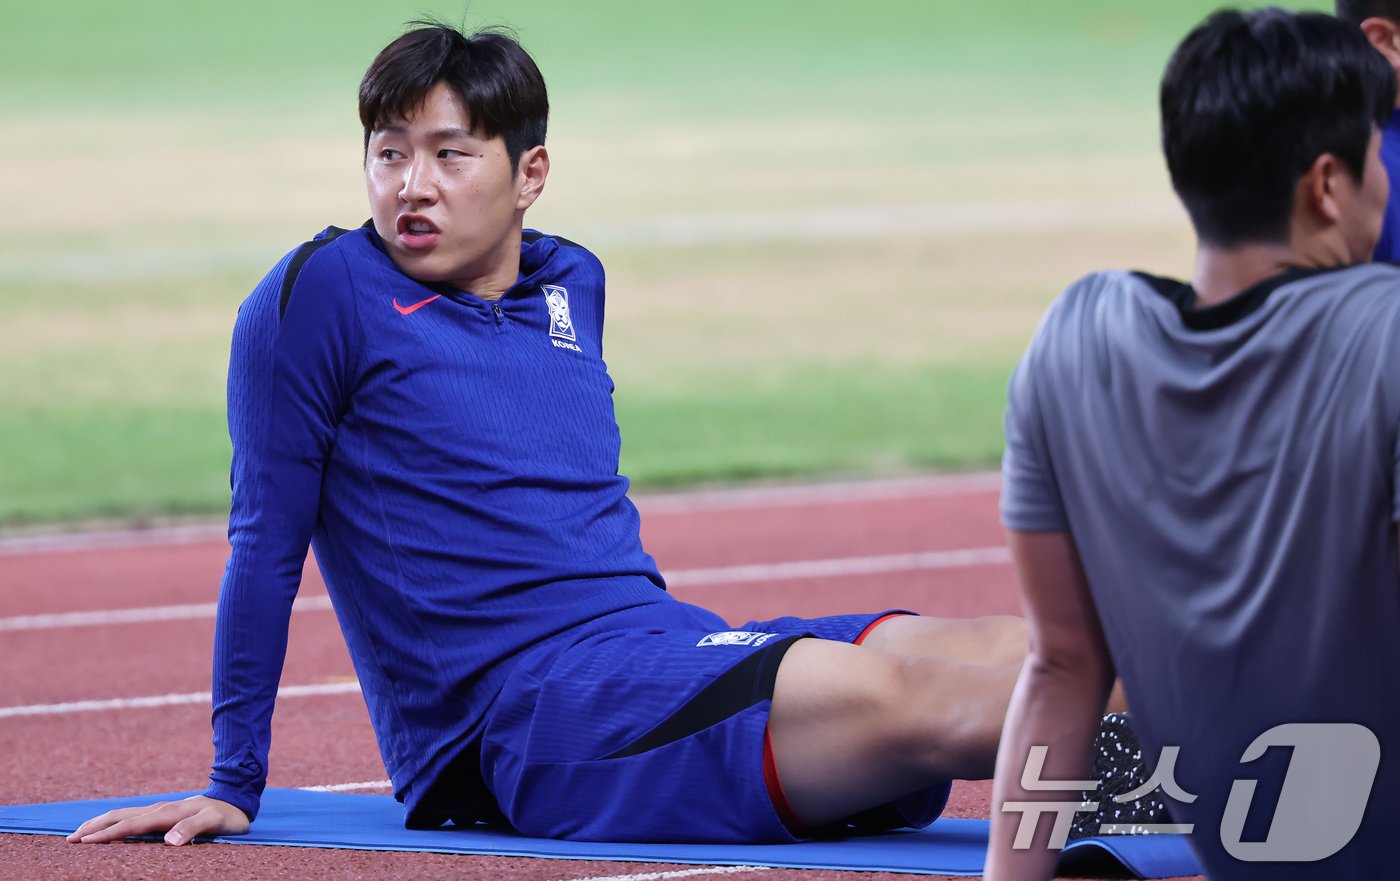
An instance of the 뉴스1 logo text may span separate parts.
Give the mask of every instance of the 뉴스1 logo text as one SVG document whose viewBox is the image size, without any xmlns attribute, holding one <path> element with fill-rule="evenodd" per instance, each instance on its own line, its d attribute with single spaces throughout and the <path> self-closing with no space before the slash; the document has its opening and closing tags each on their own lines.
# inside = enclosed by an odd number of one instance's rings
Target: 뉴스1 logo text
<svg viewBox="0 0 1400 881">
<path fill-rule="evenodd" d="M 1329 858 L 1348 844 L 1360 829 L 1381 759 L 1381 742 L 1370 729 L 1355 723 L 1292 723 L 1275 726 L 1257 737 L 1240 756 L 1241 769 L 1262 758 L 1271 747 L 1287 748 L 1291 754 L 1281 789 L 1277 792 L 1267 836 L 1263 841 L 1245 840 L 1244 824 L 1252 809 L 1259 781 L 1245 774 L 1233 780 L 1219 826 L 1221 846 L 1233 857 L 1244 862 L 1305 863 Z M 1021 815 L 1012 849 L 1029 849 L 1040 817 L 1048 813 L 1055 817 L 1049 840 L 1051 848 L 1065 847 L 1074 813 L 1099 811 L 1099 802 L 1075 801 L 1006 801 L 999 809 L 1004 813 Z M 1176 783 L 1174 775 L 1179 747 L 1165 746 L 1148 782 L 1131 792 L 1113 796 L 1115 802 L 1128 803 L 1158 788 L 1178 802 L 1191 805 L 1197 797 Z M 1098 790 L 1099 780 L 1042 780 L 1048 747 L 1032 746 L 1020 780 L 1024 791 L 1080 792 Z M 1199 834 L 1192 824 L 1170 824 L 1136 827 L 1143 831 Z M 1105 823 L 1098 834 L 1113 834 L 1124 831 Z"/>
</svg>

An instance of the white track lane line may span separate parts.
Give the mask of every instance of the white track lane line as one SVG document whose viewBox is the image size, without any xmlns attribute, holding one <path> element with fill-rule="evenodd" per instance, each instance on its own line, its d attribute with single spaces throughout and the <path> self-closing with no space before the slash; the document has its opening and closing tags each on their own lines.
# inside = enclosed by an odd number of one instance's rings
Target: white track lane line
<svg viewBox="0 0 1400 881">
<path fill-rule="evenodd" d="M 1001 477 L 995 471 L 809 484 L 737 487 L 668 493 L 638 494 L 632 499 L 644 515 L 684 514 L 694 511 L 800 507 L 813 504 L 838 504 L 944 496 L 999 491 Z M 221 542 L 226 540 L 226 522 L 213 520 L 203 523 L 136 529 L 113 529 L 41 534 L 16 534 L 0 537 L 0 557 L 62 552 L 105 550 L 141 547 Z"/>
<path fill-rule="evenodd" d="M 929 570 L 1009 564 L 1010 554 L 1004 546 L 915 553 L 671 571 L 666 577 L 670 586 L 694 587 Z M 213 604 L 75 613 L 46 616 L 24 616 L 0 619 L 0 631 L 29 630 L 212 617 L 216 611 Z M 0 708 L 0 719 L 19 716 L 46 715 L 210 703 L 211 695 L 207 692 Z M 280 698 L 358 692 L 358 683 L 339 683 L 326 685 L 288 686 L 279 691 Z M 299 599 L 293 610 L 307 611 L 330 608 L 329 598 L 321 596 Z"/>
<path fill-rule="evenodd" d="M 562 881 L 661 881 L 665 879 L 696 878 L 708 876 L 767 872 L 773 870 L 769 867 L 757 866 L 729 866 L 725 867 L 707 867 L 692 869 L 621 875 L 600 876 L 572 879 L 562 879 Z"/>
<path fill-rule="evenodd" d="M 633 500 L 643 515 L 664 514 L 684 514 L 698 511 L 801 507 L 816 504 L 842 504 L 998 492 L 1000 488 L 1000 474 L 995 472 L 940 475 L 814 484 L 724 488 L 673 493 L 639 494 Z"/>
<path fill-rule="evenodd" d="M 300 787 L 302 791 L 323 792 L 352 792 L 385 789 L 392 789 L 392 783 L 388 780 L 371 781 L 326 785 L 320 785 Z"/>
<path fill-rule="evenodd" d="M 675 570 L 663 574 L 669 587 L 697 587 L 881 574 L 903 572 L 959 569 L 979 566 L 1008 564 L 1011 558 L 1006 547 L 987 547 L 869 556 Z M 213 618 L 216 612 L 216 603 L 15 616 L 0 619 L 0 631 L 22 631 Z M 325 594 L 298 598 L 293 607 L 297 612 L 330 610 L 332 604 Z"/>
<path fill-rule="evenodd" d="M 209 691 L 192 693 L 70 702 L 66 703 L 0 707 L 0 719 L 19 717 L 65 715 L 78 713 L 151 708 L 188 705 L 212 705 L 212 695 Z M 356 693 L 361 690 L 358 682 L 346 682 L 311 685 L 288 686 L 278 689 L 278 699 Z"/>
<path fill-rule="evenodd" d="M 14 616 L 0 619 L 0 632 L 34 630 L 202 619 L 211 619 L 216 615 L 217 603 L 206 603 L 121 609 Z M 292 610 L 297 612 L 329 610 L 333 607 L 327 595 L 309 595 L 295 599 Z"/>
<path fill-rule="evenodd" d="M 667 585 L 673 587 L 688 587 L 795 580 L 911 571 L 956 569 L 1009 563 L 1011 559 L 1008 548 L 996 546 L 990 547 L 859 557 L 839 558 L 671 571 L 665 574 Z"/>
<path fill-rule="evenodd" d="M 226 542 L 227 530 L 226 521 L 211 521 L 207 523 L 176 526 L 161 526 L 148 528 L 110 529 L 34 534 L 16 534 L 0 537 L 0 557 L 89 551 L 118 550 L 132 548 L 174 546 L 205 543 Z"/>
</svg>

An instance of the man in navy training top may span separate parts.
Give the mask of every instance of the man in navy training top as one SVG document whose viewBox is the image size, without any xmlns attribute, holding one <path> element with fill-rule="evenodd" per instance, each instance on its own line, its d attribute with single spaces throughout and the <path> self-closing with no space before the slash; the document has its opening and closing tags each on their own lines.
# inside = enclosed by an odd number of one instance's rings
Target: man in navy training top
<svg viewBox="0 0 1400 881">
<path fill-rule="evenodd" d="M 987 878 L 998 881 L 1051 878 L 1056 857 L 1051 825 L 1042 815 L 1034 838 L 1015 843 L 1030 802 L 1078 802 L 1078 791 L 1048 782 L 1081 779 L 1109 685 L 1119 676 L 1174 824 L 1185 827 L 1210 879 L 1395 878 L 1394 827 L 1400 808 L 1400 599 L 1400 267 L 1368 262 L 1379 234 L 1390 185 L 1380 156 L 1381 130 L 1395 105 L 1395 74 L 1353 26 L 1324 14 L 1266 10 L 1216 13 L 1184 39 L 1167 65 L 1160 91 L 1162 142 L 1170 176 L 1199 240 L 1190 283 L 1119 271 L 1097 273 L 1072 284 L 1050 308 L 1009 385 L 1001 512 L 1026 597 L 1032 648 L 1007 717 L 997 769 Z"/>
<path fill-rule="evenodd" d="M 1394 70 L 1400 73 L 1400 0 L 1335 0 L 1336 15 L 1343 20 L 1360 27 L 1371 45 L 1381 54 Z M 1381 234 L 1373 253 L 1374 260 L 1391 261 L 1400 260 L 1400 187 L 1394 187 L 1387 202 Z M 1390 178 L 1400 177 L 1400 97 L 1384 127 L 1381 156 Z"/>
<path fill-rule="evenodd" d="M 259 809 L 288 619 L 309 542 L 313 545 L 358 674 L 386 768 L 415 828 L 502 818 L 526 834 L 586 839 L 785 842 L 837 824 L 880 827 L 927 824 L 941 811 L 951 778 L 988 778 L 1026 636 L 1020 619 L 938 620 L 897 613 L 754 622 L 735 630 L 713 613 L 672 599 L 639 539 L 639 519 L 618 469 L 620 439 L 601 351 L 605 280 L 597 258 L 573 242 L 521 228 L 548 175 L 546 87 L 532 59 L 509 37 L 427 25 L 385 47 L 364 77 L 359 94 L 372 222 L 354 231 L 329 230 L 282 259 L 242 306 L 234 333 L 228 407 L 233 444 L 231 550 L 219 599 L 213 677 L 215 762 L 206 793 L 182 801 L 109 813 L 83 824 L 69 840 L 97 843 L 149 832 L 181 845 L 198 835 L 244 833 Z"/>
</svg>

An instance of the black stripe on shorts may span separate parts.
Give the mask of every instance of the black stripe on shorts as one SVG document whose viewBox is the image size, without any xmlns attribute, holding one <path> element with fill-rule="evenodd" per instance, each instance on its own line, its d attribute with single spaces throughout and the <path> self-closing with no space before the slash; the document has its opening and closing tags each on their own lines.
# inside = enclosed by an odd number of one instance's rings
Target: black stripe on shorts
<svg viewBox="0 0 1400 881">
<path fill-rule="evenodd" d="M 684 739 L 731 717 L 754 705 L 772 698 L 779 666 L 788 649 L 804 635 L 798 634 L 770 641 L 723 673 L 657 726 L 623 749 L 606 757 L 612 759 L 634 756 Z"/>
</svg>

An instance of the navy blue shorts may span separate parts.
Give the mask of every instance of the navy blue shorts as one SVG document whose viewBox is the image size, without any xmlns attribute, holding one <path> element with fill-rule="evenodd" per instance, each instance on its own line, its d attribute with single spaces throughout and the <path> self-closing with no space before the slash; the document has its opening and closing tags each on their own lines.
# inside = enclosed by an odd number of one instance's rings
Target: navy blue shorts
<svg viewBox="0 0 1400 881">
<path fill-rule="evenodd" d="M 784 821 L 781 791 L 772 767 L 765 776 L 765 739 L 774 681 L 783 654 L 797 638 L 814 637 L 852 643 L 887 613 L 806 619 L 786 618 L 747 624 L 735 631 L 628 629 L 593 636 L 555 655 L 524 657 L 509 677 L 487 721 L 481 745 L 481 771 L 507 822 L 531 836 L 588 840 L 692 842 L 786 842 L 800 839 Z M 852 818 L 857 826 L 924 826 L 937 817 L 948 797 L 947 783 Z"/>
</svg>

